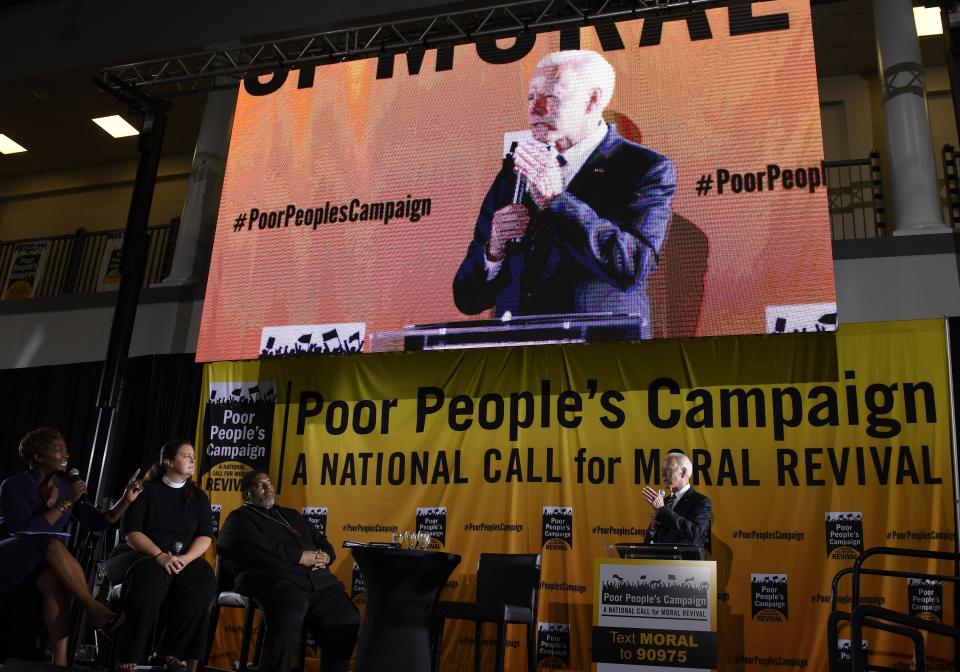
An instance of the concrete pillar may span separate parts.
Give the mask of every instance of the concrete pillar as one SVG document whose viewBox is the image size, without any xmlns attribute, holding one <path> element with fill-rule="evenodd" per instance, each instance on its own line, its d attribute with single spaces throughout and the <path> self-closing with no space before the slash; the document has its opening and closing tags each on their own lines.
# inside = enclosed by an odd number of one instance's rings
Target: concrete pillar
<svg viewBox="0 0 960 672">
<path fill-rule="evenodd" d="M 919 42 L 914 22 L 911 0 L 873 0 L 873 8 L 879 68 L 882 83 L 883 103 L 889 159 L 885 167 L 889 171 L 891 179 L 895 236 L 925 233 L 945 233 L 951 230 L 944 224 L 940 202 L 930 126 L 926 103 Z"/>
<path fill-rule="evenodd" d="M 200 281 L 207 273 L 224 175 L 225 163 L 237 97 L 237 88 L 212 91 L 208 94 L 194 155 L 190 178 L 181 218 L 170 274 L 161 284 L 166 285 L 183 285 Z"/>
</svg>

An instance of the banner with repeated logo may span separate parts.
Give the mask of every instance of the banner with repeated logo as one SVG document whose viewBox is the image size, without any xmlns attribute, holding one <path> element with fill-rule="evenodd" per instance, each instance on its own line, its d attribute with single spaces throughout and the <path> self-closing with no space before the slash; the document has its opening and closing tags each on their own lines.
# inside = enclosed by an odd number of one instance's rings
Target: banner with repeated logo
<svg viewBox="0 0 960 672">
<path fill-rule="evenodd" d="M 717 653 L 720 670 L 827 670 L 826 629 L 832 578 L 865 548 L 887 546 L 952 550 L 955 544 L 950 427 L 951 412 L 944 322 L 932 320 L 843 326 L 839 332 L 663 341 L 213 363 L 206 365 L 198 442 L 202 484 L 225 519 L 240 504 L 239 475 L 249 468 L 267 465 L 281 505 L 299 510 L 325 532 L 339 553 L 333 569 L 362 610 L 366 586 L 343 541 L 390 541 L 393 531 L 427 532 L 433 547 L 463 555 L 441 599 L 473 600 L 480 552 L 540 552 L 543 556 L 536 658 L 540 669 L 590 670 L 594 563 L 609 543 L 642 541 L 651 513 L 639 492 L 644 484 L 659 485 L 659 461 L 670 449 L 682 449 L 694 460 L 693 486 L 713 500 L 713 559 L 717 564 Z M 949 623 L 955 613 L 952 592 L 931 581 L 868 577 L 861 588 L 866 602 Z M 445 632 L 441 668 L 451 672 L 471 666 L 474 638 L 472 625 L 452 621 Z M 873 663 L 905 667 L 910 658 L 903 641 L 869 629 L 862 638 Z M 211 662 L 223 668 L 237 658 L 239 615 L 224 615 Z M 526 645 L 522 626 L 508 630 L 508 666 L 522 668 Z M 945 642 L 928 640 L 929 667 L 947 669 L 952 655 Z M 889 565 L 904 571 L 949 572 L 933 563 Z M 841 656 L 849 656 L 849 630 L 841 630 Z M 493 664 L 493 647 L 486 646 L 485 662 Z"/>
</svg>

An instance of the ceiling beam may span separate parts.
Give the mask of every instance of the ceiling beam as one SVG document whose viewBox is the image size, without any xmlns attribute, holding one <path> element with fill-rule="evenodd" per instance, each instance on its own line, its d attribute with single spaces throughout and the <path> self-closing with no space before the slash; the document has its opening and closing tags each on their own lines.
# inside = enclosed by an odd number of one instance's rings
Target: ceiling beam
<svg viewBox="0 0 960 672">
<path fill-rule="evenodd" d="M 122 81 L 133 87 L 149 91 L 154 95 L 167 96 L 235 86 L 248 74 L 260 74 L 310 65 L 318 65 L 377 56 L 382 53 L 398 53 L 413 48 L 433 48 L 443 45 L 470 43 L 481 37 L 512 37 L 524 32 L 547 32 L 571 24 L 589 25 L 599 22 L 626 20 L 652 12 L 665 13 L 684 12 L 734 4 L 744 4 L 748 0 L 526 0 L 520 2 L 340 29 L 306 35 L 247 44 L 228 45 L 199 52 L 109 67 L 102 70 L 99 76 L 104 81 Z"/>
</svg>

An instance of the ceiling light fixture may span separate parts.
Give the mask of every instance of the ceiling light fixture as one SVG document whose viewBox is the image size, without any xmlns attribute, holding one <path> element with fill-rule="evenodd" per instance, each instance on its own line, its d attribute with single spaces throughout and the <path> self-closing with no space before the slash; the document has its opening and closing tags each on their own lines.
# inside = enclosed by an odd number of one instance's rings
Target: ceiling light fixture
<svg viewBox="0 0 960 672">
<path fill-rule="evenodd" d="M 941 11 L 939 7 L 914 7 L 913 9 L 916 28 L 918 37 L 937 35 L 941 35 L 943 31 L 941 16 Z"/>
<path fill-rule="evenodd" d="M 134 136 L 139 134 L 138 130 L 131 125 L 119 115 L 114 115 L 98 118 L 94 118 L 91 120 L 113 137 L 118 138 Z"/>
<path fill-rule="evenodd" d="M 4 134 L 0 134 L 0 154 L 9 154 L 20 153 L 28 150 Z"/>
</svg>

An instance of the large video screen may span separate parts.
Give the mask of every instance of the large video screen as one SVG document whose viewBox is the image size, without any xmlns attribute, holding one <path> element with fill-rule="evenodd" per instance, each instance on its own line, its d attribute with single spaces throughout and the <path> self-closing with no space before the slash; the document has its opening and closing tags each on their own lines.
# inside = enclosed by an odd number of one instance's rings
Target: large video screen
<svg viewBox="0 0 960 672">
<path fill-rule="evenodd" d="M 248 80 L 237 103 L 196 358 L 211 361 L 316 353 L 487 346 L 509 343 L 566 342 L 826 330 L 836 328 L 835 289 L 809 4 L 804 0 L 775 0 L 528 35 L 321 66 Z"/>
</svg>

